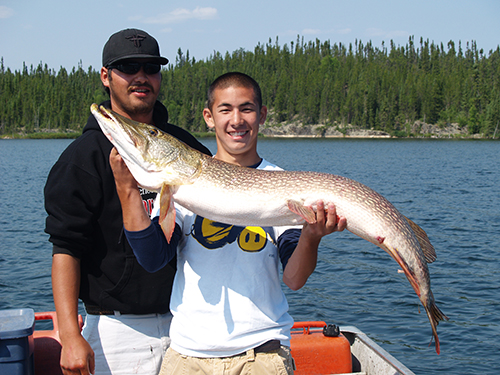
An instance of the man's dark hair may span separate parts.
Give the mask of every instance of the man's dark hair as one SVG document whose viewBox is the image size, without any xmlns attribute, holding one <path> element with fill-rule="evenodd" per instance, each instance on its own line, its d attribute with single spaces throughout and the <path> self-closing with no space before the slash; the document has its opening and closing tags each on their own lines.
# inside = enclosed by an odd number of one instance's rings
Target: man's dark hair
<svg viewBox="0 0 500 375">
<path fill-rule="evenodd" d="M 206 107 L 211 111 L 213 106 L 215 99 L 214 91 L 218 89 L 225 89 L 229 87 L 240 87 L 249 88 L 253 89 L 259 108 L 263 107 L 262 106 L 262 96 L 260 87 L 258 83 L 251 77 L 243 73 L 237 72 L 228 72 L 218 77 L 210 86 L 208 90 Z"/>
</svg>

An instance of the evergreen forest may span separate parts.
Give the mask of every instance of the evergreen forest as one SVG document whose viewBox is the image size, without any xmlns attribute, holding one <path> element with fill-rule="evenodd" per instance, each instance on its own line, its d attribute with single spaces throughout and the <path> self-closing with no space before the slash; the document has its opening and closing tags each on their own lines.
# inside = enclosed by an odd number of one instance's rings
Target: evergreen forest
<svg viewBox="0 0 500 375">
<path fill-rule="evenodd" d="M 242 49 L 222 54 L 216 51 L 207 59 L 197 61 L 179 48 L 177 54 L 162 71 L 162 90 L 158 99 L 168 108 L 171 122 L 193 132 L 205 132 L 206 128 L 202 115 L 208 85 L 219 75 L 229 71 L 241 71 L 254 77 L 261 85 L 264 103 L 269 109 L 268 124 L 293 122 L 341 127 L 346 124 L 365 129 L 381 130 L 396 136 L 411 136 L 410 125 L 418 121 L 443 127 L 455 122 L 470 135 L 479 134 L 484 137 L 495 137 L 500 119 L 500 48 L 485 52 L 473 42 L 464 45 L 450 41 L 445 45 L 421 39 L 416 43 L 412 36 L 405 46 L 383 44 L 378 47 L 357 40 L 349 45 L 317 40 L 305 43 L 303 37 L 298 36 L 296 41 L 280 46 L 278 39 L 256 46 L 252 52 Z M 24 66 L 17 72 L 5 67 L 1 58 L 0 63 L 0 136 L 23 134 L 80 133 L 90 113 L 89 105 L 108 99 L 99 78 L 99 69 L 84 70 L 80 64 L 69 71 L 62 67 L 57 71 L 40 62 L 38 66 Z"/>
</svg>

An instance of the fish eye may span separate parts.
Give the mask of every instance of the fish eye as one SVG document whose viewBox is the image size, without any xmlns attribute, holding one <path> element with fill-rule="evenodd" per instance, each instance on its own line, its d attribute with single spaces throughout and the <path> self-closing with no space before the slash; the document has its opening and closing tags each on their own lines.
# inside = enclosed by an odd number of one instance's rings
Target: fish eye
<svg viewBox="0 0 500 375">
<path fill-rule="evenodd" d="M 149 131 L 150 135 L 155 136 L 155 138 L 158 134 L 158 131 L 155 129 L 150 129 Z"/>
</svg>

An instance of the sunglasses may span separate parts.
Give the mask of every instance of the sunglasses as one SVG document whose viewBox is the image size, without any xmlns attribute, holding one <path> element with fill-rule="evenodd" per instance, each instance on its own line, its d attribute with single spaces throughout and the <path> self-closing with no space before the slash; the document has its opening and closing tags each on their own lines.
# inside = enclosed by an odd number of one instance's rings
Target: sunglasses
<svg viewBox="0 0 500 375">
<path fill-rule="evenodd" d="M 131 75 L 139 72 L 142 66 L 145 73 L 149 75 L 155 74 L 159 72 L 161 68 L 161 64 L 150 63 L 146 62 L 146 63 L 129 62 L 127 63 L 116 64 L 108 66 L 108 69 L 116 69 L 123 73 Z"/>
</svg>

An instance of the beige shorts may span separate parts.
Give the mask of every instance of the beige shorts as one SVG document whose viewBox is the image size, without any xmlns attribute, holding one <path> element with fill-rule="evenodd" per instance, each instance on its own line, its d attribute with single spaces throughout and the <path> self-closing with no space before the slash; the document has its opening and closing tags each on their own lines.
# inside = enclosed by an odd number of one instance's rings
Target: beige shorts
<svg viewBox="0 0 500 375">
<path fill-rule="evenodd" d="M 293 370 L 294 366 L 289 347 L 283 346 L 279 349 L 264 353 L 259 353 L 255 354 L 253 348 L 242 354 L 229 357 L 217 358 L 205 358 L 193 357 L 182 355 L 170 348 L 166 352 L 161 368 L 160 375 L 185 374 L 222 375 L 293 375 Z"/>
</svg>

